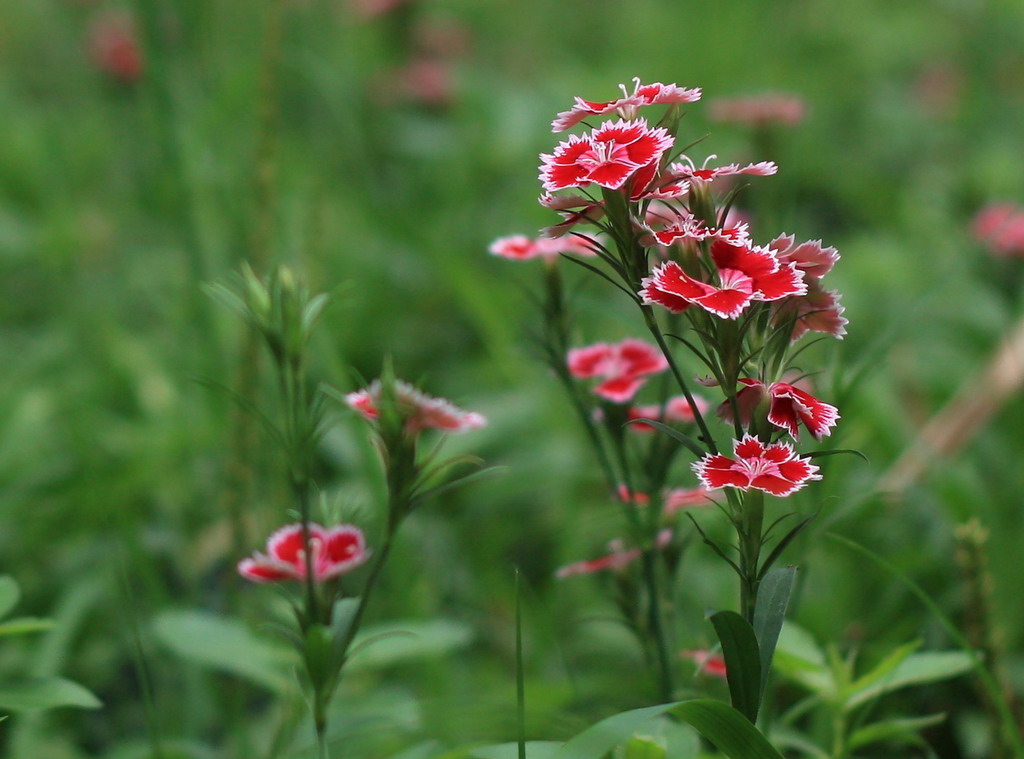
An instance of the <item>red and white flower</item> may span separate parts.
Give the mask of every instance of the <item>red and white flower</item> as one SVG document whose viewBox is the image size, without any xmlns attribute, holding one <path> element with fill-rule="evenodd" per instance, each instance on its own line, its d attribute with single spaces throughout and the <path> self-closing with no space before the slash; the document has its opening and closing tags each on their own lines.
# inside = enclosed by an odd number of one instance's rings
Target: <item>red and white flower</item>
<svg viewBox="0 0 1024 759">
<path fill-rule="evenodd" d="M 568 370 L 573 377 L 584 379 L 599 377 L 604 380 L 592 389 L 595 394 L 615 403 L 625 403 L 630 401 L 646 381 L 647 376 L 668 369 L 667 360 L 655 346 L 638 339 L 628 338 L 617 344 L 599 343 L 589 346 L 570 350 L 567 359 Z"/>
<path fill-rule="evenodd" d="M 574 98 L 575 104 L 571 110 L 559 113 L 557 117 L 552 123 L 552 131 L 557 133 L 571 128 L 588 117 L 616 112 L 623 118 L 630 119 L 635 118 L 637 110 L 640 106 L 695 102 L 701 98 L 701 88 L 688 89 L 680 87 L 673 83 L 668 85 L 657 82 L 645 85 L 641 84 L 639 78 L 633 78 L 633 94 L 628 93 L 624 84 L 619 84 L 624 96 L 615 100 L 603 102 L 587 101 L 578 97 Z"/>
<path fill-rule="evenodd" d="M 741 423 L 745 426 L 749 425 L 754 411 L 764 397 L 769 399 L 768 421 L 775 426 L 785 430 L 795 439 L 800 435 L 798 427 L 801 422 L 817 441 L 830 434 L 840 416 L 837 408 L 821 401 L 808 392 L 790 383 L 776 382 L 767 387 L 759 381 L 751 378 L 742 378 L 738 381 L 745 386 L 736 394 Z M 719 415 L 732 422 L 732 406 L 727 402 L 719 406 Z"/>
<path fill-rule="evenodd" d="M 617 538 L 608 543 L 609 554 L 596 559 L 577 562 L 559 568 L 556 572 L 556 577 L 560 579 L 574 575 L 589 574 L 606 570 L 620 572 L 633 562 L 640 558 L 643 552 L 640 548 L 626 549 L 623 539 Z M 672 529 L 664 529 L 659 532 L 656 539 L 656 547 L 660 549 L 667 547 L 672 541 Z"/>
<path fill-rule="evenodd" d="M 767 248 L 719 237 L 711 245 L 711 256 L 717 268 L 717 284 L 706 283 L 687 274 L 677 262 L 669 261 L 654 269 L 651 277 L 643 279 L 640 293 L 645 303 L 662 305 L 674 313 L 679 313 L 696 304 L 711 313 L 726 319 L 737 319 L 753 301 L 773 301 L 808 292 L 801 273 L 793 263 L 781 264 L 773 252 Z"/>
<path fill-rule="evenodd" d="M 327 528 L 315 523 L 309 524 L 309 542 L 307 548 L 302 523 L 297 523 L 280 528 L 269 537 L 265 554 L 257 552 L 252 557 L 244 559 L 238 564 L 238 571 L 244 577 L 255 582 L 272 582 L 290 580 L 304 580 L 307 576 L 307 553 L 309 553 L 314 579 L 321 582 L 338 577 L 364 564 L 370 557 L 372 552 L 367 548 L 362 530 L 352 525 L 343 524 Z"/>
<path fill-rule="evenodd" d="M 540 176 L 544 189 L 550 192 L 594 184 L 613 190 L 621 188 L 639 169 L 653 165 L 655 169 L 664 152 L 673 145 L 674 139 L 664 128 L 649 128 L 645 120 L 638 119 L 633 121 L 606 122 L 588 135 L 571 135 L 568 141 L 560 143 L 552 154 L 541 154 Z M 645 188 L 650 182 L 649 167 L 642 183 Z"/>
<path fill-rule="evenodd" d="M 752 488 L 780 497 L 787 496 L 800 489 L 809 481 L 821 479 L 818 467 L 810 462 L 809 458 L 797 456 L 792 446 L 787 443 L 780 442 L 766 444 L 747 433 L 740 441 L 734 441 L 734 459 L 721 454 L 709 454 L 699 461 L 694 463 L 693 468 L 701 482 L 710 489 L 732 487 L 746 491 Z"/>
<path fill-rule="evenodd" d="M 404 381 L 394 380 L 394 395 L 398 413 L 405 421 L 405 429 L 410 434 L 417 434 L 425 429 L 435 429 L 447 432 L 462 432 L 486 426 L 486 418 L 481 414 L 460 409 L 446 399 L 431 397 Z M 373 380 L 370 387 L 345 395 L 346 403 L 370 422 L 378 421 L 382 389 L 381 380 Z"/>
<path fill-rule="evenodd" d="M 812 278 L 807 281 L 807 292 L 802 295 L 782 300 L 773 308 L 772 325 L 778 327 L 791 320 L 793 325 L 790 340 L 794 343 L 809 331 L 833 335 L 841 340 L 845 334 L 848 321 L 843 315 L 845 307 L 840 304 L 841 295 L 836 290 L 824 290 L 816 279 Z"/>
<path fill-rule="evenodd" d="M 531 238 L 524 235 L 513 235 L 495 240 L 489 248 L 489 252 L 497 256 L 513 260 L 526 260 L 538 257 L 548 260 L 556 259 L 563 253 L 567 254 L 592 257 L 597 255 L 590 241 L 577 235 L 567 236 L 555 239 L 547 237 Z"/>
<path fill-rule="evenodd" d="M 742 166 L 736 163 L 715 167 L 709 167 L 707 162 L 718 157 L 714 155 L 708 156 L 700 168 L 697 168 L 693 161 L 688 156 L 682 155 L 681 161 L 672 163 L 669 168 L 669 175 L 675 179 L 708 182 L 722 176 L 745 175 L 770 176 L 776 174 L 779 168 L 773 161 L 763 161 Z"/>
<path fill-rule="evenodd" d="M 781 263 L 793 263 L 797 268 L 805 273 L 805 279 L 814 278 L 820 280 L 831 270 L 840 257 L 836 248 L 831 246 L 823 247 L 821 240 L 808 241 L 795 245 L 795 236 L 783 234 L 768 244 L 768 248 L 775 252 L 776 256 Z"/>
<path fill-rule="evenodd" d="M 695 414 L 694 409 L 687 400 L 685 396 L 680 395 L 667 400 L 664 406 L 658 404 L 640 405 L 631 407 L 628 412 L 628 420 L 647 419 L 663 422 L 673 421 L 677 422 L 690 423 L 695 421 Z M 644 433 L 654 432 L 654 426 L 641 422 L 635 422 L 629 426 L 634 431 Z M 707 410 L 709 405 L 707 400 L 695 395 L 694 400 L 697 410 L 702 416 Z"/>
<path fill-rule="evenodd" d="M 670 516 L 683 509 L 708 507 L 720 502 L 722 495 L 702 485 L 694 488 L 677 488 L 666 491 L 663 497 L 663 512 L 664 516 Z"/>
<path fill-rule="evenodd" d="M 724 657 L 718 654 L 713 654 L 709 651 L 705 649 L 682 651 L 681 656 L 694 662 L 697 666 L 698 672 L 702 672 L 711 676 L 726 679 L 727 677 L 727 669 Z"/>
</svg>

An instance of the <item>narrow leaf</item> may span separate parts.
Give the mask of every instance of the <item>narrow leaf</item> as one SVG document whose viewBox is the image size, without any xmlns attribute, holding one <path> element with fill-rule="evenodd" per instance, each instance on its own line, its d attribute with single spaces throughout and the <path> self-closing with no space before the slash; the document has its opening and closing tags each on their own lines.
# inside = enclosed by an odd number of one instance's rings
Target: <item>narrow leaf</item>
<svg viewBox="0 0 1024 759">
<path fill-rule="evenodd" d="M 607 718 L 591 726 L 571 739 L 552 755 L 550 759 L 601 759 L 616 746 L 624 742 L 633 735 L 636 730 L 655 717 L 679 707 L 678 703 L 670 703 L 623 712 Z"/>
<path fill-rule="evenodd" d="M 352 645 L 352 658 L 346 665 L 346 672 L 379 668 L 446 654 L 464 647 L 472 641 L 473 631 L 465 624 L 443 618 L 424 622 L 413 621 L 397 622 L 365 628 L 356 637 Z"/>
<path fill-rule="evenodd" d="M 27 712 L 66 706 L 84 708 L 99 708 L 102 704 L 93 694 L 81 685 L 66 679 L 51 677 L 4 683 L 0 688 L 0 708 L 15 712 Z"/>
<path fill-rule="evenodd" d="M 771 669 L 776 647 L 795 582 L 797 567 L 787 566 L 769 571 L 761 581 L 758 591 L 753 626 L 760 652 L 761 672 L 760 692 L 763 696 Z"/>
<path fill-rule="evenodd" d="M 697 699 L 681 703 L 672 710 L 673 714 L 691 725 L 731 759 L 783 759 L 782 755 L 772 746 L 760 731 L 741 714 L 725 703 L 710 699 Z"/>
<path fill-rule="evenodd" d="M 949 651 L 947 652 L 927 652 L 910 655 L 893 668 L 888 675 L 851 694 L 846 700 L 846 708 L 851 709 L 882 695 L 908 686 L 924 684 L 951 678 L 962 674 L 970 670 L 972 666 L 971 659 L 962 651 Z"/>
<path fill-rule="evenodd" d="M 53 627 L 53 621 L 49 619 L 36 618 L 32 617 L 19 617 L 0 624 L 0 637 L 25 634 L 47 630 Z"/>
<path fill-rule="evenodd" d="M 732 611 L 721 611 L 710 617 L 720 640 L 726 664 L 727 678 L 733 707 L 749 719 L 752 724 L 756 722 L 762 687 L 762 672 L 761 657 L 754 629 L 742 616 Z"/>
<path fill-rule="evenodd" d="M 810 452 L 804 457 L 814 459 L 833 455 L 846 454 L 851 454 L 860 458 L 865 462 L 870 463 L 866 455 L 859 451 L 854 449 L 829 449 Z"/>
<path fill-rule="evenodd" d="M 801 522 L 789 531 L 775 546 L 767 558 L 763 562 L 759 571 L 759 578 L 763 579 L 786 548 L 805 527 L 813 520 L 816 515 L 812 515 Z"/>
<path fill-rule="evenodd" d="M 852 751 L 874 743 L 899 740 L 907 741 L 915 739 L 918 732 L 929 727 L 939 724 L 945 720 L 946 715 L 942 713 L 914 718 L 894 718 L 868 725 L 853 732 L 847 742 L 847 747 Z"/>
<path fill-rule="evenodd" d="M 693 438 L 668 425 L 656 420 L 644 418 L 635 418 L 626 422 L 626 424 L 642 423 L 650 426 L 668 435 L 685 446 L 697 456 L 702 457 L 706 455 L 707 451 Z"/>
<path fill-rule="evenodd" d="M 9 613 L 17 603 L 20 597 L 20 591 L 17 583 L 11 576 L 4 575 L 0 577 L 0 618 Z"/>
</svg>

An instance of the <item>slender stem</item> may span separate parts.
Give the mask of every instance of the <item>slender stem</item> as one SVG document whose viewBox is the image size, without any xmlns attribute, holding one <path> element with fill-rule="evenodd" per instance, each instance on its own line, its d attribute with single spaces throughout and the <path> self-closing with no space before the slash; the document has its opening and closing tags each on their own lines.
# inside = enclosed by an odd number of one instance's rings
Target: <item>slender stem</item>
<svg viewBox="0 0 1024 759">
<path fill-rule="evenodd" d="M 640 307 L 644 315 L 645 322 L 650 332 L 655 339 L 668 363 L 671 371 L 690 407 L 693 411 L 695 420 L 701 432 L 702 438 L 712 453 L 718 453 L 717 447 L 708 427 L 680 370 L 671 353 L 651 307 L 646 305 L 641 305 Z"/>
<path fill-rule="evenodd" d="M 764 512 L 763 495 L 758 491 L 751 490 L 747 492 L 743 500 L 738 531 L 740 554 L 740 566 L 742 573 L 740 581 L 741 611 L 746 621 L 753 625 L 759 585 L 758 566 L 761 547 Z"/>
<path fill-rule="evenodd" d="M 521 597 L 521 576 L 517 567 L 515 574 L 515 591 L 516 601 L 515 612 L 516 616 L 515 643 L 517 701 L 518 759 L 526 759 L 526 749 L 525 742 L 526 738 L 525 715 L 525 677 L 523 663 L 522 618 Z"/>
</svg>

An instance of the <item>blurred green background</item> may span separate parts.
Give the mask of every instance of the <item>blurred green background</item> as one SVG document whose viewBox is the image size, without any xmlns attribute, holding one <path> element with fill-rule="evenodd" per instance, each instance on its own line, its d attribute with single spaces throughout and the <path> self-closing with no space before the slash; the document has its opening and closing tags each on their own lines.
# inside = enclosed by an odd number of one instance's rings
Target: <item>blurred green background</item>
<svg viewBox="0 0 1024 759">
<path fill-rule="evenodd" d="M 1021 313 L 1019 261 L 995 261 L 969 233 L 972 214 L 992 200 L 1024 201 L 1024 4 L 1014 0 L 733 3 L 422 0 L 377 12 L 338 0 L 136 0 L 7 0 L 0 9 L 0 332 L 0 567 L 23 587 L 22 613 L 56 618 L 53 632 L 0 644 L 0 676 L 61 673 L 91 688 L 106 704 L 100 711 L 17 716 L 0 725 L 0 747 L 16 759 L 147 756 L 143 670 L 153 685 L 157 731 L 184 757 L 270 756 L 262 720 L 274 710 L 266 692 L 185 662 L 163 642 L 152 621 L 170 609 L 206 609 L 260 622 L 275 594 L 243 585 L 232 565 L 286 518 L 278 465 L 261 440 L 242 449 L 255 474 L 238 476 L 238 421 L 229 400 L 200 379 L 238 387 L 247 349 L 243 326 L 201 292 L 202 282 L 227 281 L 242 261 L 291 263 L 315 289 L 335 293 L 315 346 L 315 372 L 347 392 L 378 372 L 384 355 L 393 355 L 398 374 L 491 417 L 490 427 L 455 443 L 507 471 L 426 510 L 408 524 L 371 621 L 446 619 L 457 632 L 432 657 L 356 672 L 339 697 L 350 756 L 428 756 L 442 748 L 514 737 L 513 567 L 521 567 L 526 585 L 528 725 L 537 737 L 563 738 L 600 715 L 649 702 L 652 691 L 637 648 L 616 623 L 601 579 L 553 580 L 557 566 L 598 553 L 621 529 L 559 390 L 527 340 L 540 270 L 486 255 L 492 238 L 535 231 L 553 218 L 538 205 L 537 155 L 557 144 L 549 122 L 575 95 L 603 101 L 633 77 L 703 87 L 706 100 L 767 92 L 798 94 L 808 110 L 801 124 L 775 130 L 768 155 L 758 154 L 748 126 L 710 123 L 704 102 L 688 109 L 680 143 L 711 135 L 691 151 L 697 161 L 716 152 L 723 162 L 774 159 L 781 171 L 754 183 L 755 239 L 764 243 L 783 231 L 836 246 L 844 256 L 831 280 L 843 293 L 850 334 L 816 355 L 843 391 L 837 445 L 861 449 L 869 460 L 830 458 L 824 484 L 803 494 L 800 509 L 822 514 L 788 554 L 804 571 L 795 617 L 818 636 L 875 661 L 893 646 L 920 637 L 938 649 L 952 645 L 904 586 L 825 536 L 831 531 L 861 541 L 915 577 L 953 619 L 964 620 L 966 590 L 954 553 L 953 527 L 975 516 L 993 533 L 986 547 L 994 613 L 1018 687 L 1024 680 L 1024 606 L 1020 605 L 1024 408 L 1015 396 L 897 499 L 875 496 L 876 484 L 935 411 L 982 366 Z M 324 480 L 341 515 L 372 515 L 374 461 L 346 416 L 324 446 Z M 942 757 L 984 756 L 986 728 L 972 681 L 909 696 L 913 713 L 951 712 Z M 608 287 L 570 271 L 577 282 L 580 344 L 641 334 L 642 325 Z M 734 604 L 731 576 L 696 542 L 687 555 L 690 648 L 710 643 L 703 609 Z M 232 537 L 228 513 L 244 511 L 246 534 Z"/>
</svg>

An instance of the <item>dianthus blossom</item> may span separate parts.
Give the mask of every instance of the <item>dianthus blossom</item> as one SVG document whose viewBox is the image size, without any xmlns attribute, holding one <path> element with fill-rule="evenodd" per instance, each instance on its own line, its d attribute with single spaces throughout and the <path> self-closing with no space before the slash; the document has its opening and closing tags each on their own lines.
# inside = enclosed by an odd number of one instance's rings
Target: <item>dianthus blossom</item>
<svg viewBox="0 0 1024 759">
<path fill-rule="evenodd" d="M 681 656 L 692 661 L 696 664 L 699 671 L 714 677 L 725 679 L 727 678 L 727 670 L 725 660 L 721 655 L 713 654 L 709 651 L 704 649 L 682 651 Z"/>
<path fill-rule="evenodd" d="M 429 396 L 408 383 L 400 380 L 394 380 L 394 396 L 398 414 L 405 420 L 405 429 L 410 434 L 416 434 L 425 429 L 435 429 L 447 432 L 461 432 L 486 426 L 486 418 L 481 414 L 460 409 L 448 400 Z M 379 420 L 382 384 L 379 379 L 373 381 L 368 388 L 347 394 L 345 398 L 347 404 L 370 422 Z"/>
<path fill-rule="evenodd" d="M 559 113 L 557 117 L 552 123 L 552 131 L 557 133 L 571 128 L 591 116 L 617 112 L 622 118 L 629 119 L 635 118 L 637 109 L 642 106 L 696 102 L 701 96 L 700 88 L 689 89 L 680 87 L 675 84 L 663 84 L 659 82 L 648 84 L 641 84 L 639 78 L 633 78 L 634 89 L 632 93 L 628 92 L 624 84 L 619 84 L 624 97 L 610 101 L 600 102 L 584 100 L 578 97 L 574 98 L 575 104 L 571 110 Z"/>
<path fill-rule="evenodd" d="M 674 313 L 679 313 L 694 305 L 722 318 L 737 319 L 753 301 L 774 301 L 791 296 L 806 294 L 807 288 L 803 281 L 803 273 L 792 263 L 781 264 L 771 249 L 720 237 L 713 241 L 710 248 L 711 256 L 717 268 L 716 275 L 717 282 L 705 282 L 690 276 L 676 261 L 668 261 L 653 270 L 651 276 L 643 279 L 640 294 L 645 303 L 664 306 Z"/>
<path fill-rule="evenodd" d="M 707 157 L 701 167 L 697 168 L 692 159 L 684 155 L 681 161 L 672 163 L 669 168 L 669 173 L 672 178 L 677 179 L 698 180 L 704 182 L 709 182 L 719 177 L 725 176 L 744 175 L 771 176 L 777 173 L 778 167 L 773 161 L 762 161 L 741 166 L 737 163 L 714 167 L 709 167 L 708 162 L 718 156 L 712 155 Z"/>
<path fill-rule="evenodd" d="M 639 170 L 647 166 L 642 183 L 645 187 L 651 182 L 651 172 L 655 169 L 664 152 L 673 145 L 673 137 L 663 128 L 650 128 L 644 119 L 631 121 L 606 122 L 587 135 L 571 135 L 568 141 L 560 143 L 551 154 L 541 154 L 540 176 L 544 189 L 550 192 L 572 188 L 581 188 L 594 184 L 613 190 L 621 188 Z"/>
<path fill-rule="evenodd" d="M 321 582 L 338 577 L 362 565 L 369 559 L 371 552 L 366 546 L 362 531 L 353 525 L 343 524 L 328 528 L 312 522 L 309 526 L 309 551 L 315 581 Z M 271 582 L 289 580 L 304 580 L 307 575 L 306 557 L 307 551 L 302 523 L 297 523 L 280 528 L 269 537 L 265 554 L 257 552 L 253 557 L 244 559 L 238 564 L 238 571 L 244 577 L 255 582 Z"/>
<path fill-rule="evenodd" d="M 734 459 L 721 454 L 709 454 L 693 464 L 693 468 L 701 482 L 710 489 L 733 487 L 745 491 L 752 488 L 777 496 L 787 496 L 800 489 L 809 481 L 821 479 L 816 465 L 812 464 L 808 458 L 797 456 L 791 445 L 781 442 L 767 444 L 748 434 L 741 440 L 734 442 Z"/>
<path fill-rule="evenodd" d="M 990 248 L 991 252 L 1001 256 L 1024 256 L 1024 209 L 1011 203 L 995 203 L 984 208 L 976 215 L 972 225 L 972 230 L 976 239 Z"/>
<path fill-rule="evenodd" d="M 795 439 L 799 436 L 799 424 L 803 424 L 814 438 L 819 441 L 830 433 L 840 416 L 836 407 L 819 400 L 810 393 L 790 383 L 776 382 L 768 386 L 753 378 L 742 378 L 738 381 L 744 386 L 737 394 L 736 398 L 741 424 L 749 426 L 753 412 L 764 397 L 769 398 L 768 421 L 775 426 L 785 430 Z M 728 401 L 719 406 L 719 415 L 728 421 L 733 419 L 732 406 Z"/>
<path fill-rule="evenodd" d="M 583 379 L 599 377 L 604 380 L 592 389 L 595 394 L 615 403 L 625 403 L 630 401 L 644 384 L 648 375 L 663 371 L 668 368 L 668 362 L 655 346 L 638 339 L 628 338 L 617 344 L 599 343 L 589 346 L 570 350 L 567 357 L 567 365 L 571 376 Z"/>
<path fill-rule="evenodd" d="M 574 575 L 589 574 L 606 570 L 620 572 L 643 555 L 643 551 L 639 548 L 627 549 L 623 540 L 618 538 L 608 542 L 608 554 L 596 559 L 577 562 L 559 568 L 556 572 L 556 577 L 560 579 Z M 655 544 L 657 548 L 663 548 L 670 544 L 672 539 L 672 532 L 669 528 L 659 531 Z"/>
<path fill-rule="evenodd" d="M 662 422 L 678 422 L 689 423 L 695 421 L 695 411 L 685 396 L 680 395 L 667 400 L 663 406 L 658 404 L 640 405 L 630 407 L 627 415 L 629 420 L 649 419 Z M 655 428 L 643 422 L 637 421 L 629 426 L 633 431 L 643 433 L 653 432 Z M 709 405 L 707 401 L 699 396 L 694 396 L 696 411 L 702 415 L 707 411 Z"/>
<path fill-rule="evenodd" d="M 494 241 L 489 248 L 489 252 L 497 256 L 513 260 L 526 260 L 538 257 L 548 260 L 555 259 L 562 254 L 567 254 L 594 257 L 596 253 L 592 245 L 586 240 L 574 235 L 555 239 L 547 237 L 531 238 L 524 235 L 515 235 L 501 238 Z"/>
</svg>

